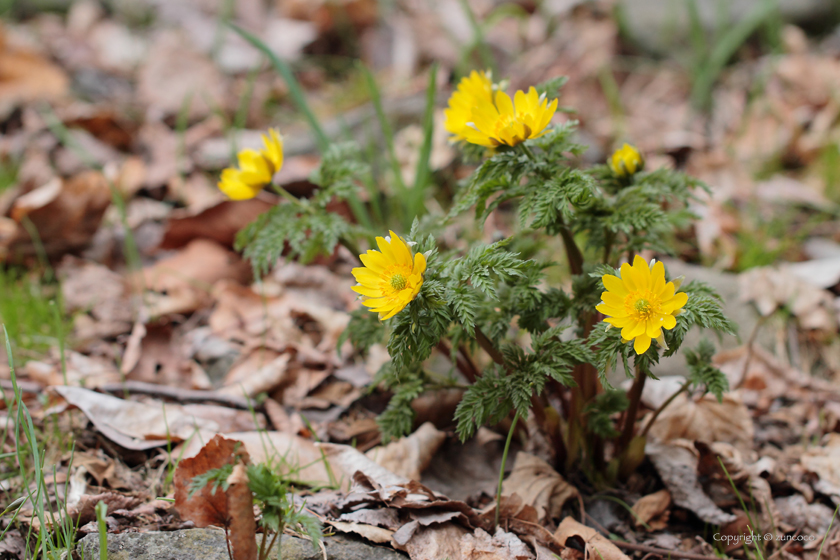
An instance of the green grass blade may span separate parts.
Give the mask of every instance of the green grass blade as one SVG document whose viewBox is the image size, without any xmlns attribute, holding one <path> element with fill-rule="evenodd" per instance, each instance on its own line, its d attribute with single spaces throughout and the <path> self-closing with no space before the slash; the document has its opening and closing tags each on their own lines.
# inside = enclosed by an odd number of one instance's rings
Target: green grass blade
<svg viewBox="0 0 840 560">
<path fill-rule="evenodd" d="M 249 32 L 232 23 L 227 23 L 231 28 L 266 56 L 286 83 L 293 101 L 298 109 L 303 114 L 314 134 L 320 151 L 325 152 L 330 143 L 327 136 L 316 117 L 309 107 L 304 91 L 295 77 L 289 65 L 280 59 L 258 38 Z"/>
<path fill-rule="evenodd" d="M 436 86 L 438 67 L 437 62 L 430 69 L 429 81 L 426 92 L 426 102 L 423 120 L 423 138 L 411 198 L 412 202 L 409 215 L 412 219 L 418 215 L 424 213 L 425 190 L 429 182 L 430 172 L 430 160 L 434 130 L 434 113 L 436 97 Z"/>
<path fill-rule="evenodd" d="M 365 79 L 380 127 L 383 134 L 390 163 L 394 177 L 394 182 L 398 198 L 403 201 L 407 201 L 407 188 L 403 180 L 400 165 L 396 155 L 393 131 L 388 120 L 383 107 L 380 90 L 373 75 L 370 71 L 363 63 L 359 63 L 360 69 Z"/>
</svg>

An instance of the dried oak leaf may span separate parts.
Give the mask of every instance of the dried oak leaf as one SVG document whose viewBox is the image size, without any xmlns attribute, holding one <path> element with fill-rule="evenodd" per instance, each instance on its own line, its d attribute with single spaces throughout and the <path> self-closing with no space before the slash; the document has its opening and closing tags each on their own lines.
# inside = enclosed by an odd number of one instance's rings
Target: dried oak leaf
<svg viewBox="0 0 840 560">
<path fill-rule="evenodd" d="M 249 456 L 242 443 L 216 434 L 199 452 L 195 457 L 184 459 L 179 462 L 174 475 L 175 495 L 175 508 L 182 518 L 193 521 L 197 527 L 206 527 L 212 525 L 228 528 L 232 512 L 228 509 L 228 495 L 219 488 L 214 491 L 209 484 L 190 497 L 190 485 L 194 477 L 204 474 L 210 470 L 249 462 Z"/>
</svg>

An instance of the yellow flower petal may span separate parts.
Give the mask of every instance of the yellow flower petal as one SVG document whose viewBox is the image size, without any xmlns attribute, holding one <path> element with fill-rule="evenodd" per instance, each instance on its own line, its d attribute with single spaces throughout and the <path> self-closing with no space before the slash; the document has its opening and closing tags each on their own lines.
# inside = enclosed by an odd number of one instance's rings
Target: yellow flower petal
<svg viewBox="0 0 840 560">
<path fill-rule="evenodd" d="M 637 336 L 634 342 L 634 349 L 637 354 L 642 354 L 647 351 L 651 344 L 651 337 L 646 335 Z"/>
</svg>

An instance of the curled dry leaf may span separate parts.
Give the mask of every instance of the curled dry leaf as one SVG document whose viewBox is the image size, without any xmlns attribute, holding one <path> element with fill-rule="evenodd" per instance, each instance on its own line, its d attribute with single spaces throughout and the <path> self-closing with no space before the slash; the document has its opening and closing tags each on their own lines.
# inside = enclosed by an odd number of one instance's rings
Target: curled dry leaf
<svg viewBox="0 0 840 560">
<path fill-rule="evenodd" d="M 754 427 L 749 411 L 737 395 L 729 393 L 723 396 L 723 401 L 719 403 L 713 395 L 709 394 L 696 401 L 682 393 L 659 415 L 648 433 L 655 439 L 664 442 L 680 439 L 726 442 L 750 447 L 753 440 Z"/>
<path fill-rule="evenodd" d="M 158 402 L 153 404 L 125 400 L 77 387 L 57 386 L 52 389 L 70 404 L 79 408 L 102 434 L 127 449 L 142 450 L 187 440 L 198 434 L 208 437 L 214 433 L 255 427 L 251 412 L 234 410 L 226 407 L 209 405 L 177 405 Z"/>
<path fill-rule="evenodd" d="M 465 560 L 531 560 L 535 558 L 533 554 L 523 542 L 514 534 L 506 532 L 499 527 L 493 536 L 480 529 L 476 529 L 475 534 L 465 534 L 461 540 L 461 558 Z"/>
<path fill-rule="evenodd" d="M 666 488 L 657 492 L 642 497 L 631 507 L 634 514 L 636 528 L 645 527 L 649 531 L 661 530 L 667 527 L 668 520 L 670 515 L 669 509 L 671 502 L 671 496 Z"/>
<path fill-rule="evenodd" d="M 554 536 L 563 546 L 569 546 L 569 540 L 573 539 L 578 544 L 574 548 L 585 550 L 585 559 L 590 560 L 630 560 L 625 554 L 605 537 L 592 528 L 583 525 L 570 517 L 566 517 L 561 523 L 555 532 Z"/>
<path fill-rule="evenodd" d="M 646 453 L 653 463 L 663 482 L 669 491 L 675 504 L 691 511 L 699 518 L 706 522 L 718 525 L 724 525 L 735 520 L 735 516 L 720 509 L 703 490 L 698 479 L 698 455 L 689 442 L 682 440 L 668 444 L 648 443 L 646 447 Z"/>
<path fill-rule="evenodd" d="M 445 433 L 436 429 L 433 424 L 427 422 L 422 425 L 411 435 L 392 442 L 385 446 L 373 448 L 366 453 L 367 457 L 392 472 L 411 480 L 419 481 L 421 473 L 427 468 L 446 437 Z"/>
<path fill-rule="evenodd" d="M 42 186 L 18 198 L 11 209 L 10 217 L 18 224 L 17 231 L 6 247 L 9 260 L 36 256 L 36 246 L 23 223 L 26 217 L 38 233 L 39 239 L 47 256 L 56 257 L 67 252 L 84 248 L 93 238 L 111 201 L 111 191 L 105 177 L 97 171 L 86 171 L 66 180 L 54 179 Z"/>
<path fill-rule="evenodd" d="M 545 461 L 529 453 L 519 452 L 517 456 L 511 473 L 504 482 L 502 492 L 504 496 L 511 496 L 515 494 L 521 497 L 523 503 L 535 508 L 540 521 L 559 517 L 563 506 L 568 500 L 579 496 L 577 489 L 571 485 Z"/>
<path fill-rule="evenodd" d="M 131 331 L 134 318 L 134 314 L 127 285 L 122 277 L 104 265 L 67 256 L 62 262 L 58 272 L 61 281 L 62 299 L 67 312 L 75 314 L 76 335 L 83 340 L 119 335 Z"/>
<path fill-rule="evenodd" d="M 230 519 L 229 537 L 233 554 L 233 560 L 253 560 L 257 557 L 256 532 L 256 519 L 254 515 L 252 494 L 248 484 L 248 478 L 246 468 L 243 462 L 247 462 L 247 456 L 234 466 L 233 471 L 227 480 L 229 486 L 226 492 L 227 498 L 227 507 Z"/>
<path fill-rule="evenodd" d="M 66 384 L 94 389 L 107 384 L 121 381 L 119 373 L 110 360 L 94 357 L 90 357 L 71 350 L 65 350 L 64 363 L 65 369 L 62 374 L 62 367 L 61 358 L 54 355 L 49 362 L 43 361 L 30 361 L 25 364 L 23 369 L 29 378 L 46 386 L 53 386 Z"/>
</svg>

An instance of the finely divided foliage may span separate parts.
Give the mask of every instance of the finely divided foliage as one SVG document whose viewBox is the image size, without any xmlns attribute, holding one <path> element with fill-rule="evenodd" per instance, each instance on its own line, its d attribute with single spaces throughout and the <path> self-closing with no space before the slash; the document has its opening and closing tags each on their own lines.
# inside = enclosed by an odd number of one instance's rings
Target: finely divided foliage
<svg viewBox="0 0 840 560">
<path fill-rule="evenodd" d="M 671 253 L 677 231 L 691 224 L 695 191 L 704 185 L 675 170 L 644 171 L 645 159 L 634 147 L 625 146 L 606 164 L 585 168 L 579 164 L 584 147 L 574 142 L 575 121 L 531 130 L 548 111 L 553 112 L 560 79 L 539 86 L 512 109 L 501 95 L 489 100 L 491 76 L 475 73 L 462 82 L 450 105 L 446 126 L 465 154 L 481 163 L 461 184 L 450 212 L 440 220 L 427 216 L 407 233 L 397 231 L 415 257 L 424 256 L 426 265 L 418 289 L 388 313 L 353 312 L 345 336 L 363 354 L 374 344 L 384 341 L 391 359 L 374 379 L 394 393 L 379 421 L 385 439 L 410 432 L 415 417 L 410 402 L 427 389 L 454 385 L 465 389 L 455 414 L 459 437 L 468 438 L 483 424 L 499 422 L 513 413 L 546 418 L 546 407 L 561 403 L 563 419 L 553 424 L 565 465 L 604 465 L 606 439 L 614 438 L 612 453 L 626 473 L 638 464 L 629 452 L 636 418 L 632 416 L 619 431 L 615 418 L 624 410 L 635 416 L 641 391 L 629 395 L 610 386 L 611 375 L 617 367 L 639 380 L 650 375 L 661 357 L 675 354 L 692 327 L 733 334 L 736 326 L 723 315 L 720 298 L 703 283 L 673 284 L 664 267 L 636 257 L 642 252 L 658 256 Z M 329 201 L 354 196 L 365 170 L 351 147 L 331 147 L 312 180 L 321 187 L 311 199 L 277 207 L 244 230 L 238 240 L 258 272 L 267 271 L 285 249 L 305 259 L 383 233 L 366 231 L 325 210 Z M 490 244 L 438 246 L 436 234 L 472 209 L 478 231 L 493 211 L 518 217 L 519 230 L 509 238 Z M 714 347 L 707 345 L 687 354 L 691 385 L 720 397 L 726 388 L 724 378 L 709 363 Z M 483 138 L 477 138 L 463 98 L 473 96 L 502 105 L 484 108 Z M 451 360 L 450 376 L 431 370 L 428 360 L 436 349 Z M 548 269 L 563 266 L 569 283 L 547 286 Z M 403 276 L 392 274 L 384 289 L 405 290 Z M 366 267 L 375 273 L 384 266 L 372 261 L 368 252 Z M 596 305 L 621 327 L 610 327 Z M 621 262 L 635 263 L 618 271 Z"/>
</svg>

